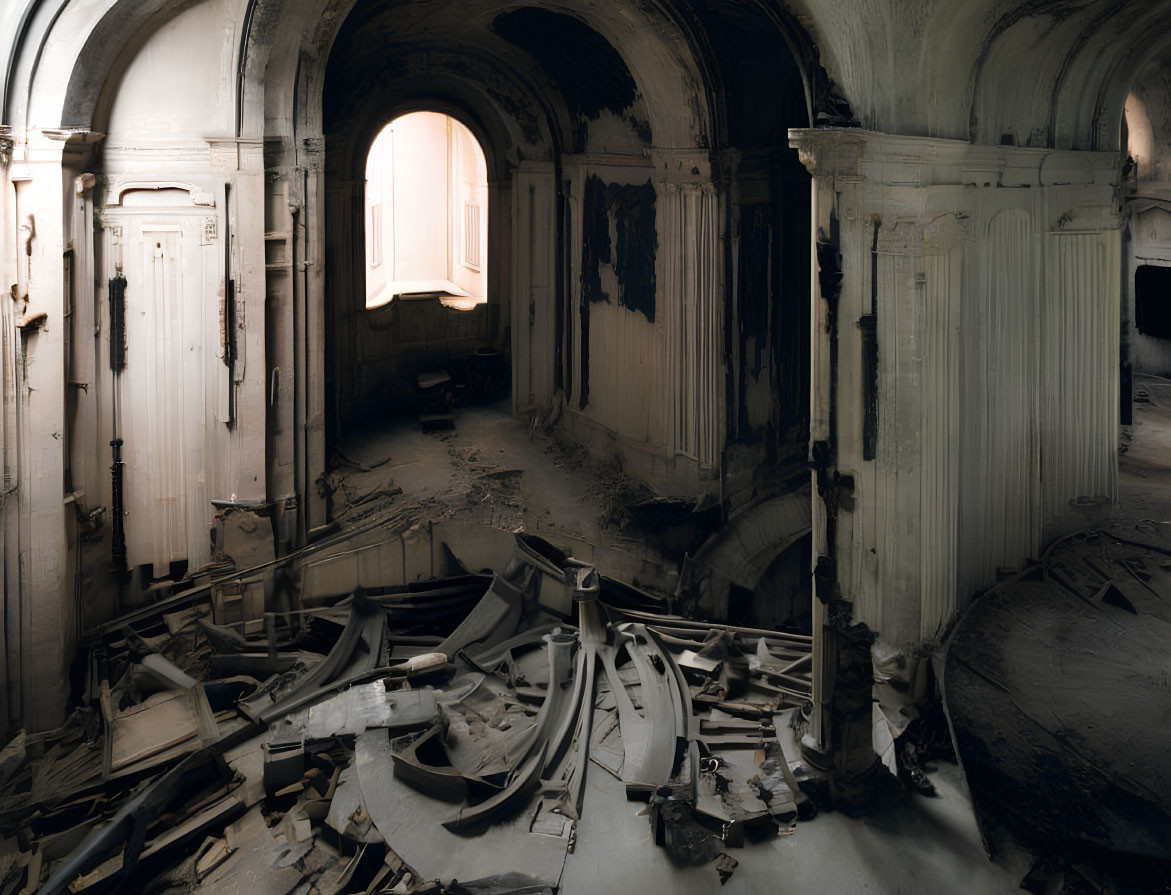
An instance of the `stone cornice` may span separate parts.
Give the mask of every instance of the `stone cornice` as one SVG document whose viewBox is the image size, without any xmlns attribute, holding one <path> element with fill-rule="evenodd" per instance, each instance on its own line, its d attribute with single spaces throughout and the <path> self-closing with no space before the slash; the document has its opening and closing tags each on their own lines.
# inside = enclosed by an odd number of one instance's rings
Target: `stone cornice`
<svg viewBox="0 0 1171 895">
<path fill-rule="evenodd" d="M 978 145 L 959 140 L 887 134 L 857 129 L 819 128 L 789 130 L 790 146 L 798 150 L 801 161 L 815 177 L 842 179 L 864 178 L 888 185 L 919 187 L 942 186 L 1012 187 L 1081 186 L 1114 186 L 1121 177 L 1117 153 L 1025 147 Z"/>
</svg>

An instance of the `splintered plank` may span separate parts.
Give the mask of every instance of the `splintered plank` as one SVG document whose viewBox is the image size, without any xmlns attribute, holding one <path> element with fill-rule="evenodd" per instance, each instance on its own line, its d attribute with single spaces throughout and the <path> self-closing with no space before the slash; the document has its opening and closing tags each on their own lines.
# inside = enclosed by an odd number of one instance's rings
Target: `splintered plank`
<svg viewBox="0 0 1171 895">
<path fill-rule="evenodd" d="M 172 691 L 151 696 L 143 703 L 115 715 L 111 735 L 110 770 L 116 770 L 190 740 L 192 750 L 199 747 L 197 714 L 192 704 L 190 691 Z"/>
</svg>

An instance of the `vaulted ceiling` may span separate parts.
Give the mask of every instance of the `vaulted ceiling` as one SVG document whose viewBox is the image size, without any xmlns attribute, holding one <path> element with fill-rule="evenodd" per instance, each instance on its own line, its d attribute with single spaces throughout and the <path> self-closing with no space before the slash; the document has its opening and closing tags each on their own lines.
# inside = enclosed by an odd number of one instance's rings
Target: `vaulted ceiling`
<svg viewBox="0 0 1171 895">
<path fill-rule="evenodd" d="M 240 130 L 257 133 L 292 110 L 292 94 L 299 88 L 324 94 L 325 64 L 338 42 L 354 58 L 411 44 L 418 49 L 442 46 L 493 61 L 500 77 L 527 80 L 538 94 L 552 87 L 565 101 L 560 124 L 572 144 L 573 115 L 623 100 L 628 85 L 613 58 L 620 58 L 637 92 L 618 116 L 637 132 L 649 128 L 659 146 L 733 142 L 749 110 L 727 102 L 720 86 L 731 80 L 770 82 L 800 73 L 807 106 L 822 123 L 856 123 L 880 131 L 972 140 L 979 143 L 1103 149 L 1116 148 L 1123 102 L 1139 71 L 1171 49 L 1171 3 L 1164 0 L 646 0 L 520 4 L 503 0 L 218 0 L 237 22 L 245 77 L 241 78 Z M 3 33 L 14 35 L 4 59 L 4 125 L 48 128 L 90 125 L 102 85 L 143 32 L 190 4 L 190 0 L 24 0 L 0 12 Z M 567 72 L 610 72 L 596 82 L 566 83 Z M 756 108 L 767 119 L 770 96 L 786 104 L 792 91 L 773 89 Z M 573 29 L 585 27 L 601 41 L 571 40 Z M 540 40 L 541 22 L 550 30 L 550 40 Z M 601 101 L 596 91 L 615 93 Z"/>
</svg>

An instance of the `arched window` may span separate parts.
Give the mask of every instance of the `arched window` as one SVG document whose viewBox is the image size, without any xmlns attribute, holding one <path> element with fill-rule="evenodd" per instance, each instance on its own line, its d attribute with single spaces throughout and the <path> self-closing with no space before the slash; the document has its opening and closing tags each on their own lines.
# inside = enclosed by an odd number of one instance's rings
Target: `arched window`
<svg viewBox="0 0 1171 895">
<path fill-rule="evenodd" d="M 446 305 L 471 307 L 487 300 L 488 171 L 483 150 L 470 130 L 452 117 L 436 112 L 413 112 L 396 118 L 378 134 L 367 157 L 365 222 L 366 308 L 382 306 L 402 295 L 437 294 Z"/>
</svg>

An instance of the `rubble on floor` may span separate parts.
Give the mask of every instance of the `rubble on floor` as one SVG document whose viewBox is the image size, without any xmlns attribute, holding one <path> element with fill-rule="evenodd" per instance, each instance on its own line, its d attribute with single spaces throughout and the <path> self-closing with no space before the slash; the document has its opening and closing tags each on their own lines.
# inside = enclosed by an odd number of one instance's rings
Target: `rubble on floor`
<svg viewBox="0 0 1171 895">
<path fill-rule="evenodd" d="M 669 614 L 660 598 L 607 577 L 537 537 L 518 534 L 510 557 L 488 571 L 478 564 L 444 577 L 412 582 L 405 540 L 399 582 L 377 586 L 362 572 L 341 592 L 304 588 L 310 553 L 209 580 L 101 626 L 87 646 L 80 703 L 64 727 L 46 734 L 19 734 L 0 753 L 0 894 L 135 891 L 290 893 L 535 893 L 556 891 L 580 824 L 591 823 L 583 788 L 587 772 L 613 774 L 644 810 L 654 841 L 680 864 L 703 865 L 714 883 L 727 881 L 739 862 L 730 852 L 782 833 L 814 815 L 796 745 L 811 693 L 811 639 L 804 635 L 713 624 Z M 281 566 L 284 587 L 266 590 L 255 582 L 274 564 Z M 332 544 L 351 559 L 361 527 Z M 364 543 L 379 547 L 377 529 L 388 520 L 374 516 Z M 344 580 L 326 575 L 320 559 L 314 581 Z"/>
</svg>

